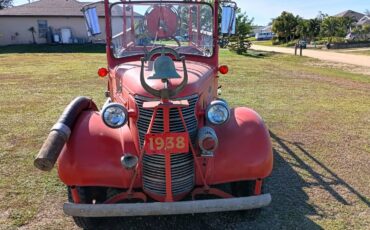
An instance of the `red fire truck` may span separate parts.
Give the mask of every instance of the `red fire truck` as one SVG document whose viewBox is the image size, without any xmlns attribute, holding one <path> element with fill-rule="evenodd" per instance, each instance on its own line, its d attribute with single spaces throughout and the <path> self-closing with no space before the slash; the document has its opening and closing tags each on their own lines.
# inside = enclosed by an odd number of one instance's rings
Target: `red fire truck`
<svg viewBox="0 0 370 230">
<path fill-rule="evenodd" d="M 235 25 L 235 3 L 228 1 L 138 1 L 113 1 L 105 0 L 102 6 L 88 5 L 82 9 L 90 35 L 95 35 L 105 31 L 106 37 L 107 68 L 98 69 L 99 76 L 107 78 L 107 100 L 100 111 L 91 98 L 78 97 L 69 104 L 49 134 L 34 162 L 36 167 L 49 172 L 57 162 L 59 178 L 67 186 L 69 202 L 64 204 L 64 212 L 73 217 L 78 226 L 89 229 L 104 217 L 164 215 L 244 210 L 257 210 L 271 203 L 271 195 L 262 191 L 263 180 L 271 174 L 273 162 L 272 149 L 268 130 L 260 116 L 254 110 L 244 107 L 230 108 L 227 102 L 218 96 L 218 77 L 228 72 L 228 66 L 219 65 L 218 54 L 219 23 L 218 16 L 222 8 L 222 31 L 233 32 Z M 105 10 L 105 29 L 99 28 L 98 10 Z"/>
</svg>

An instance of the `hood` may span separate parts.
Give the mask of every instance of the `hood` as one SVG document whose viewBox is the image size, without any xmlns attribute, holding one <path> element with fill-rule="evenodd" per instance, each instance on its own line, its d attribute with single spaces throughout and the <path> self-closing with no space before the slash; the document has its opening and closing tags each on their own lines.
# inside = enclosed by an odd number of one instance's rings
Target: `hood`
<svg viewBox="0 0 370 230">
<path fill-rule="evenodd" d="M 211 68 L 210 66 L 203 63 L 188 61 L 187 60 L 186 64 L 188 75 L 188 83 L 184 90 L 176 96 L 178 98 L 195 94 L 200 94 L 205 90 L 210 90 L 209 87 L 214 85 L 213 82 L 214 82 L 213 75 L 214 68 Z M 122 64 L 116 67 L 113 74 L 117 87 L 122 87 L 122 89 L 127 91 L 133 95 L 139 95 L 147 97 L 153 97 L 152 95 L 145 91 L 140 82 L 140 76 L 141 64 L 140 60 L 135 62 L 130 62 Z M 144 69 L 144 76 L 149 86 L 153 88 L 158 90 L 163 88 L 163 83 L 159 80 L 150 80 L 147 78 L 153 74 L 153 62 L 146 62 Z M 176 70 L 182 78 L 178 79 L 171 79 L 169 84 L 169 88 L 173 89 L 180 85 L 182 81 L 184 74 L 182 62 L 175 62 L 175 66 Z"/>
</svg>

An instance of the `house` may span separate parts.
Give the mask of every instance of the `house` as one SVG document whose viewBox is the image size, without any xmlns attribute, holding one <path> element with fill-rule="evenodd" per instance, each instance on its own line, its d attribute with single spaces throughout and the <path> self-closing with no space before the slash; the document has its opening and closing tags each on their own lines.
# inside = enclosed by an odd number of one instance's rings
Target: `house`
<svg viewBox="0 0 370 230">
<path fill-rule="evenodd" d="M 266 27 L 264 26 L 253 26 L 252 29 L 251 33 L 249 35 L 250 37 L 254 37 L 256 33 L 260 33 L 263 29 L 264 28 Z"/>
<path fill-rule="evenodd" d="M 272 26 L 270 25 L 268 26 L 259 28 L 255 30 L 255 35 L 254 35 L 257 41 L 258 40 L 269 40 L 274 39 L 272 38 L 276 35 L 272 32 Z"/>
<path fill-rule="evenodd" d="M 365 16 L 363 17 L 358 21 L 356 25 L 362 27 L 366 25 L 370 25 L 370 18 L 369 16 Z"/>
<path fill-rule="evenodd" d="M 48 43 L 79 43 L 105 41 L 104 10 L 102 4 L 97 4 L 97 12 L 101 30 L 101 34 L 92 38 L 88 36 L 85 20 L 81 11 L 82 7 L 88 3 L 74 0 L 40 0 L 31 3 L 0 10 L 0 45 L 21 44 L 26 44 L 35 43 L 39 44 Z M 122 7 L 115 7 L 112 13 L 113 20 L 121 21 L 122 25 L 123 11 Z M 126 25 L 130 25 L 131 11 L 125 13 L 128 21 Z M 135 20 L 143 17 L 139 14 L 133 13 Z"/>
<path fill-rule="evenodd" d="M 357 22 L 366 15 L 364 15 L 364 14 L 350 10 L 349 10 L 342 12 L 333 16 L 338 17 L 346 17 L 351 18 L 355 20 L 355 22 Z"/>
<path fill-rule="evenodd" d="M 251 32 L 250 36 L 254 36 L 259 33 L 272 33 L 272 27 L 271 25 L 269 26 L 254 26 L 252 29 L 252 34 Z"/>
</svg>

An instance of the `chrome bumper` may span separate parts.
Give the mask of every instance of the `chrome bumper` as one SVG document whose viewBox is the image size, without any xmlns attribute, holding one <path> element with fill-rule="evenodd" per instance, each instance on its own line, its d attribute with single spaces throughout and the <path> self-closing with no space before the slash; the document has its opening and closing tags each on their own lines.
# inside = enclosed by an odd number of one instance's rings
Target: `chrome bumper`
<svg viewBox="0 0 370 230">
<path fill-rule="evenodd" d="M 140 203 L 114 204 L 85 204 L 65 203 L 63 208 L 66 215 L 72 216 L 89 217 L 107 217 L 130 216 L 145 216 L 168 215 L 199 213 L 204 213 L 228 211 L 232 211 L 254 209 L 264 207 L 269 205 L 271 201 L 271 194 L 264 194 L 262 195 L 238 198 L 237 198 L 202 200 L 192 201 L 170 202 Z"/>
</svg>

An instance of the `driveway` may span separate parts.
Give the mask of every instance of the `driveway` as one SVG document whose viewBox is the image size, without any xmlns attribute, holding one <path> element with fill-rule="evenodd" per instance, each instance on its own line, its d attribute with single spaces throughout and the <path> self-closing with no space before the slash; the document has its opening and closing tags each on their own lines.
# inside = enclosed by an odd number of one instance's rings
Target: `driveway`
<svg viewBox="0 0 370 230">
<path fill-rule="evenodd" d="M 370 56 L 360 55 L 356 55 L 344 53 L 331 52 L 314 50 L 304 49 L 303 52 L 303 56 L 305 56 L 322 60 L 343 63 L 357 65 L 361 66 L 370 67 Z M 251 48 L 255 50 L 266 51 L 290 54 L 294 55 L 294 48 L 273 47 L 257 45 L 253 44 Z M 299 49 L 298 52 L 299 54 Z"/>
</svg>

